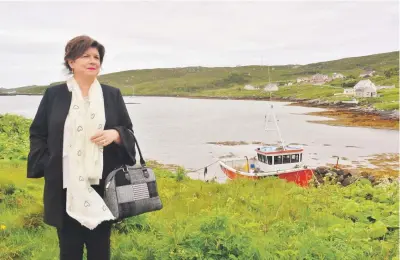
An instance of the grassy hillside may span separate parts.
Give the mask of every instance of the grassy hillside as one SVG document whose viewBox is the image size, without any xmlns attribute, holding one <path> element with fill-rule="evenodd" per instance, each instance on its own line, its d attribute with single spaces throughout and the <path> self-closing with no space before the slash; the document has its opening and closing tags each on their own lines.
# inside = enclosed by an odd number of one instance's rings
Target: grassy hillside
<svg viewBox="0 0 400 260">
<path fill-rule="evenodd" d="M 344 74 L 348 79 L 344 80 L 338 79 L 329 83 L 325 88 L 295 84 L 294 87 L 284 88 L 276 94 L 276 97 L 285 97 L 298 96 L 311 99 L 320 96 L 327 98 L 343 91 L 343 87 L 352 87 L 360 80 L 359 74 L 365 70 L 372 69 L 376 71 L 376 75 L 370 79 L 377 85 L 395 85 L 398 89 L 399 77 L 399 52 L 391 52 L 360 57 L 356 57 L 304 65 L 266 66 L 220 67 L 213 68 L 203 67 L 170 68 L 158 69 L 133 70 L 107 74 L 99 77 L 100 82 L 120 88 L 124 94 L 131 95 L 134 87 L 134 95 L 159 95 L 194 96 L 237 97 L 265 97 L 270 95 L 261 91 L 245 91 L 243 88 L 245 84 L 251 84 L 257 86 L 262 86 L 268 83 L 269 79 L 273 82 L 277 82 L 283 85 L 288 82 L 296 82 L 297 77 L 310 76 L 316 73 L 323 73 L 329 75 L 335 72 Z M 18 93 L 42 93 L 47 86 L 30 86 L 16 89 Z M 386 104 L 380 107 L 387 108 Z"/>
<path fill-rule="evenodd" d="M 279 179 L 271 178 L 258 181 L 245 180 L 233 181 L 226 184 L 208 183 L 186 178 L 181 168 L 175 174 L 163 169 L 155 168 L 160 196 L 164 206 L 163 210 L 134 217 L 113 226 L 112 233 L 112 259 L 261 259 L 398 259 L 399 226 L 398 209 L 398 182 L 380 186 L 373 186 L 365 179 L 347 187 L 336 185 L 302 188 Z M 26 179 L 26 162 L 23 156 L 27 151 L 26 141 L 20 144 L 9 140 L 13 140 L 21 135 L 26 139 L 30 120 L 8 115 L 0 118 L 0 135 L 9 137 L 1 140 L 8 147 L 0 153 L 8 153 L 0 161 L 0 259 L 29 259 L 36 260 L 58 259 L 59 252 L 56 231 L 43 223 L 43 179 Z"/>
</svg>

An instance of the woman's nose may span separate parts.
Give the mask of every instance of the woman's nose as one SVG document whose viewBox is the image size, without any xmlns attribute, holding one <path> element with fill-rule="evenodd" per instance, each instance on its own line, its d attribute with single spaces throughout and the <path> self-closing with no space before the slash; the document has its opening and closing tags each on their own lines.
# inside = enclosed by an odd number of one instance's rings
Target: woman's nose
<svg viewBox="0 0 400 260">
<path fill-rule="evenodd" d="M 90 59 L 90 63 L 92 64 L 96 64 L 97 62 L 96 58 L 92 57 Z"/>
</svg>

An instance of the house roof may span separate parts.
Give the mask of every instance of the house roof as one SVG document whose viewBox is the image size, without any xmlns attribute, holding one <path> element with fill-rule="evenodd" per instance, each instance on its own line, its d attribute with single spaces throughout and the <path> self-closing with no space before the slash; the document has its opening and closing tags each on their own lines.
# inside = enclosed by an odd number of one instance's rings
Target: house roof
<svg viewBox="0 0 400 260">
<path fill-rule="evenodd" d="M 368 90 L 372 90 L 376 91 L 377 89 L 375 85 L 371 80 L 367 79 L 368 80 L 362 80 L 357 83 L 354 87 L 355 90 L 363 90 L 361 91 Z"/>
</svg>

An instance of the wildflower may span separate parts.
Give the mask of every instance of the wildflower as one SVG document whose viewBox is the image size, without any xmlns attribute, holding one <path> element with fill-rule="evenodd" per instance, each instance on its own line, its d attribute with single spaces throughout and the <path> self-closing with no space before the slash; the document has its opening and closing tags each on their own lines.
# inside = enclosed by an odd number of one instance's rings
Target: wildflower
<svg viewBox="0 0 400 260">
<path fill-rule="evenodd" d="M 6 226 L 4 225 L 0 225 L 0 230 L 5 230 L 6 228 Z"/>
</svg>

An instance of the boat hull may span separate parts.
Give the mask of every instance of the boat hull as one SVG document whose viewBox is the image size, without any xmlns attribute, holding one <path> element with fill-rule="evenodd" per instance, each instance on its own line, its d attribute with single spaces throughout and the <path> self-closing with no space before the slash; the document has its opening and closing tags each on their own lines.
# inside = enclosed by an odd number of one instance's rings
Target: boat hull
<svg viewBox="0 0 400 260">
<path fill-rule="evenodd" d="M 228 167 L 224 167 L 224 165 L 221 165 L 221 169 L 228 178 L 233 180 L 234 179 L 240 178 L 253 179 L 259 179 L 274 176 L 285 180 L 289 182 L 293 182 L 302 187 L 308 186 L 309 181 L 311 180 L 313 175 L 313 171 L 310 169 L 296 169 L 288 170 L 282 173 L 270 174 L 266 176 L 260 176 L 250 175 L 247 173 L 242 173 L 242 172 Z M 262 174 L 261 172 L 260 175 Z"/>
</svg>

